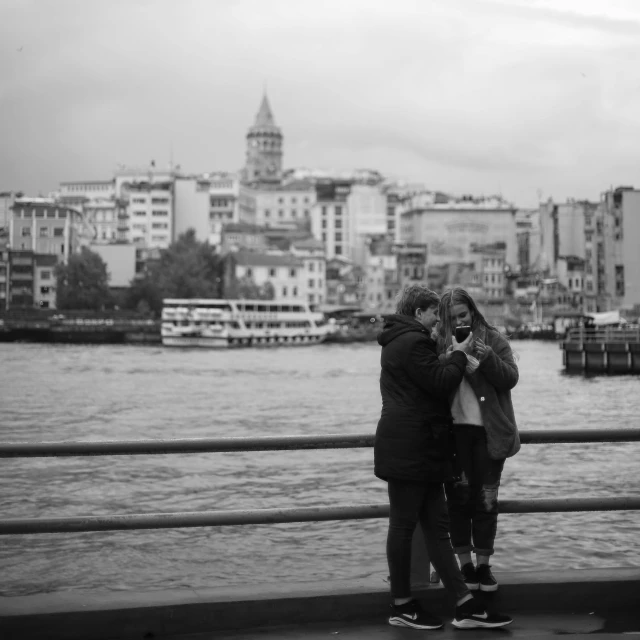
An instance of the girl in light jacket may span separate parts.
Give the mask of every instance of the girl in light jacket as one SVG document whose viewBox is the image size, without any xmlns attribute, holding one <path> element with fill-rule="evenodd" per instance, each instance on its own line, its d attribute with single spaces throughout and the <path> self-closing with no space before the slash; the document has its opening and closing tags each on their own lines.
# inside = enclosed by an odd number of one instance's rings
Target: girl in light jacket
<svg viewBox="0 0 640 640">
<path fill-rule="evenodd" d="M 461 288 L 455 288 L 442 294 L 440 306 L 440 339 L 441 359 L 449 359 L 455 327 L 468 325 L 472 327 L 474 349 L 472 356 L 468 356 L 468 363 L 463 380 L 450 399 L 454 428 L 459 479 L 446 486 L 449 511 L 452 543 L 459 560 L 465 581 L 470 590 L 497 591 L 498 583 L 491 571 L 489 561 L 494 552 L 498 515 L 498 491 L 505 458 L 515 455 L 521 447 L 512 404 L 510 391 L 517 383 L 520 375 L 508 340 L 486 321 L 468 292 Z M 476 554 L 476 567 L 472 561 L 472 551 Z"/>
</svg>

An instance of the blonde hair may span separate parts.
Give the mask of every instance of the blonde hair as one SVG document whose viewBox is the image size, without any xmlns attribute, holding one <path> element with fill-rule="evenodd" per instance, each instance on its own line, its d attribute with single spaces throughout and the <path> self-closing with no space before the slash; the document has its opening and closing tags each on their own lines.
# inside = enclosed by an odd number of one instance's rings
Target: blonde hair
<svg viewBox="0 0 640 640">
<path fill-rule="evenodd" d="M 472 319 L 471 324 L 473 333 L 482 327 L 495 330 L 495 328 L 487 322 L 483 315 L 479 310 L 471 295 L 464 289 L 460 287 L 455 287 L 444 292 L 441 297 L 439 307 L 440 323 L 439 336 L 444 341 L 446 348 L 452 344 L 452 337 L 454 320 L 452 316 L 452 308 L 457 305 L 462 304 L 467 306 L 471 314 Z"/>
</svg>

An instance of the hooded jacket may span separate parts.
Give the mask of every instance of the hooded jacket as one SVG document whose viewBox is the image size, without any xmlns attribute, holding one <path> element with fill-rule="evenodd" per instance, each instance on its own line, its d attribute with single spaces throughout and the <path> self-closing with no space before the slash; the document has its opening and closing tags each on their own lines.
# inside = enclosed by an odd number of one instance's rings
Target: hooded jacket
<svg viewBox="0 0 640 640">
<path fill-rule="evenodd" d="M 451 416 L 448 399 L 449 395 L 461 382 L 467 362 L 465 354 L 456 350 L 444 364 L 439 361 L 435 342 L 420 323 L 411 316 L 391 315 L 386 318 L 383 329 L 378 337 L 378 342 L 382 346 L 380 388 L 382 399 L 381 417 L 378 423 L 374 444 L 374 473 L 380 478 L 386 480 L 390 478 L 412 482 L 442 482 L 452 477 Z"/>
</svg>

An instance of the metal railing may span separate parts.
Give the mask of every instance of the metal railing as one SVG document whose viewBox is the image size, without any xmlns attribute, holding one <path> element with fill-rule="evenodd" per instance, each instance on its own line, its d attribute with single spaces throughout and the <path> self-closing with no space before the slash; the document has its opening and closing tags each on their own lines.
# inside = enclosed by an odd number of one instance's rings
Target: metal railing
<svg viewBox="0 0 640 640">
<path fill-rule="evenodd" d="M 608 327 L 598 328 L 589 328 L 580 327 L 569 329 L 565 341 L 581 343 L 587 342 L 604 343 L 608 342 L 621 343 L 640 343 L 640 328 L 627 329 L 623 328 Z"/>
<path fill-rule="evenodd" d="M 319 507 L 191 512 L 49 518 L 24 518 L 0 520 L 0 535 L 176 528 L 366 519 L 389 517 L 388 504 L 369 504 Z M 101 456 L 107 455 L 175 454 L 219 452 L 298 450 L 373 447 L 374 435 L 283 436 L 84 442 L 0 442 L 0 458 Z M 521 513 L 640 510 L 640 495 L 611 498 L 561 498 L 499 501 L 501 513 Z M 609 442 L 640 442 L 640 429 L 544 430 L 522 431 L 520 437 L 523 444 L 596 443 Z"/>
</svg>

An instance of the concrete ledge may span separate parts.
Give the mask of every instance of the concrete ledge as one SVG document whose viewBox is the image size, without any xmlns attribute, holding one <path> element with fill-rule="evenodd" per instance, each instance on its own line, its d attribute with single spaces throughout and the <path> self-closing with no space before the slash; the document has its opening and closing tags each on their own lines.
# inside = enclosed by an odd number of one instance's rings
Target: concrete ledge
<svg viewBox="0 0 640 640">
<path fill-rule="evenodd" d="M 296 583 L 237 588 L 187 589 L 147 592 L 73 592 L 0 598 L 0 627 L 4 640 L 107 640 L 137 638 L 160 638 L 175 635 L 282 625 L 283 620 L 292 625 L 317 622 L 365 620 L 378 620 L 386 612 L 389 602 L 388 587 L 380 575 L 361 580 L 314 583 Z M 640 568 L 504 573 L 498 574 L 501 586 L 499 591 L 486 597 L 488 607 L 509 612 L 611 613 L 617 611 L 636 612 L 640 590 Z M 416 594 L 428 607 L 444 616 L 451 616 L 454 608 L 441 586 L 424 588 L 416 587 Z"/>
</svg>

